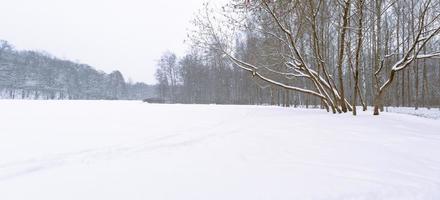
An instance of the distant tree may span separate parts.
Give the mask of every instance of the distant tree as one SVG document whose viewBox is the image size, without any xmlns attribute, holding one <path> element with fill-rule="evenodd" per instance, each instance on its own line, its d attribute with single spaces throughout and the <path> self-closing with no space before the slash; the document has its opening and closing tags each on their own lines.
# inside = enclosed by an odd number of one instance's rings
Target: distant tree
<svg viewBox="0 0 440 200">
<path fill-rule="evenodd" d="M 181 81 L 180 70 L 180 65 L 178 64 L 177 57 L 174 53 L 166 52 L 162 56 L 158 62 L 157 67 L 156 74 L 156 78 L 159 83 L 159 92 L 162 98 L 168 97 L 171 102 L 176 102 L 177 88 Z"/>
</svg>

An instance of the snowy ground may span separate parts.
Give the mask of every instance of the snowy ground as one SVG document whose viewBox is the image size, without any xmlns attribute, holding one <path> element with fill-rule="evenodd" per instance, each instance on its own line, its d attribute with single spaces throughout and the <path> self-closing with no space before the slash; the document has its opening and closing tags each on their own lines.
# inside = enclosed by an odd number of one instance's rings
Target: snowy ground
<svg viewBox="0 0 440 200">
<path fill-rule="evenodd" d="M 416 110 L 414 108 L 410 107 L 389 107 L 384 109 L 387 112 L 399 113 L 403 114 L 407 114 L 421 117 L 435 119 L 440 119 L 440 109 L 438 108 L 433 108 L 429 109 L 425 108 L 420 108 Z"/>
<path fill-rule="evenodd" d="M 332 115 L 323 111 L 273 107 L 240 106 L 180 105 L 157 105 L 138 102 L 104 101 L 0 101 L 0 200 L 40 199 L 45 200 L 95 200 L 99 199 L 112 200 L 180 199 L 197 200 L 225 199 L 230 200 L 266 200 L 300 199 L 337 200 L 341 199 L 440 200 L 440 121 L 408 115 L 388 113 L 375 117 L 369 112 L 356 117 L 349 115 Z"/>
</svg>

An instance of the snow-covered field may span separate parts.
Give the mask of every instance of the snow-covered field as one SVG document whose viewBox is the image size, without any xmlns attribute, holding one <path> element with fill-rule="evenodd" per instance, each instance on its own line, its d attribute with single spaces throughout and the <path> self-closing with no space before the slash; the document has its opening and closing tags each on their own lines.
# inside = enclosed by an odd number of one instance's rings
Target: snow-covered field
<svg viewBox="0 0 440 200">
<path fill-rule="evenodd" d="M 416 110 L 414 108 L 410 107 L 387 107 L 389 108 L 385 108 L 386 113 L 387 112 L 391 112 L 396 113 L 407 114 L 422 117 L 434 119 L 440 119 L 440 109 L 438 108 L 433 108 L 429 109 L 425 108 L 420 108 Z"/>
<path fill-rule="evenodd" d="M 6 100 L 0 102 L 0 200 L 25 200 L 30 199 L 53 200 L 105 200 L 187 199 L 192 200 L 246 200 L 316 199 L 321 200 L 333 199 L 440 200 L 440 121 L 408 115 L 389 113 L 374 117 L 369 111 L 358 116 L 329 114 L 324 111 L 273 107 L 196 105 L 160 105 L 123 101 L 16 101 Z"/>
</svg>

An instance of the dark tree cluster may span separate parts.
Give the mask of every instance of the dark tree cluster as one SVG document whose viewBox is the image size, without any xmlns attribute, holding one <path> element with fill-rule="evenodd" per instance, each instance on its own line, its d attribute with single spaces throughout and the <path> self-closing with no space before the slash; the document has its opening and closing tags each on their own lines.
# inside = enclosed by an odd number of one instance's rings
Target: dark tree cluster
<svg viewBox="0 0 440 200">
<path fill-rule="evenodd" d="M 84 99 L 88 100 L 97 99 L 143 99 L 154 95 L 154 90 L 151 86 L 141 83 L 132 84 L 125 81 L 123 76 L 119 71 L 115 71 L 109 74 L 96 70 L 90 66 L 56 58 L 46 53 L 31 51 L 17 51 L 6 41 L 0 41 L 0 98 L 9 99 Z"/>
<path fill-rule="evenodd" d="M 194 49 L 179 60 L 175 54 L 168 52 L 163 55 L 159 62 L 156 74 L 156 78 L 158 82 L 157 88 L 157 92 L 161 99 L 169 103 L 206 104 L 229 104 L 248 105 L 252 104 L 261 105 L 278 105 L 283 106 L 300 105 L 304 103 L 291 92 L 282 88 L 257 80 L 250 74 L 234 66 L 234 64 L 224 59 L 222 55 L 215 50 L 205 51 L 201 52 Z M 171 76 L 171 71 L 175 71 L 176 76 Z M 243 51 L 240 56 L 246 57 Z M 163 61 L 168 59 L 168 63 Z M 174 78 L 176 80 L 170 81 Z"/>
</svg>

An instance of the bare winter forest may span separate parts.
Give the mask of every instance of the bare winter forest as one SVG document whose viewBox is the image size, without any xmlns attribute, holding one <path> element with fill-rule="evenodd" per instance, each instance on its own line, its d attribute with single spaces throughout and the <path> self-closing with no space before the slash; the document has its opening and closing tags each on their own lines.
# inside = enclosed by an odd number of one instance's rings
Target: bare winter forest
<svg viewBox="0 0 440 200">
<path fill-rule="evenodd" d="M 440 107 L 440 1 L 424 0 L 378 0 L 374 1 L 358 0 L 312 0 L 308 1 L 234 0 L 217 10 L 213 5 L 206 3 L 194 20 L 195 28 L 189 34 L 189 42 L 192 46 L 191 51 L 180 59 L 170 52 L 164 54 L 159 62 L 156 74 L 159 96 L 171 102 L 191 103 L 244 104 L 264 104 L 286 106 L 318 106 L 334 113 L 351 112 L 356 115 L 356 106 L 360 106 L 364 111 L 369 106 L 374 106 L 374 114 L 378 114 L 386 106 L 423 107 Z"/>
<path fill-rule="evenodd" d="M 161 1 L 125 0 L 1 0 L 0 28 L 0 200 L 83 200 L 147 200 L 384 200 L 440 200 L 440 0 L 181 0 Z"/>
</svg>

